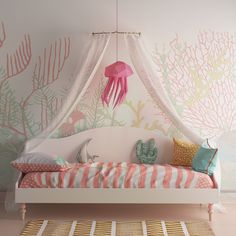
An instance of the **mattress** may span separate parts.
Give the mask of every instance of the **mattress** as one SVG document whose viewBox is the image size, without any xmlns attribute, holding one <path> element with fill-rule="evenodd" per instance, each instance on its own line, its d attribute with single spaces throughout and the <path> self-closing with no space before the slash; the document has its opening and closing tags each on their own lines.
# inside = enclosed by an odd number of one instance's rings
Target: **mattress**
<svg viewBox="0 0 236 236">
<path fill-rule="evenodd" d="M 179 166 L 163 165 L 148 165 L 122 162 L 122 163 L 107 162 L 107 163 L 99 162 L 94 163 L 78 164 L 73 164 L 71 169 L 61 172 L 32 172 L 25 175 L 20 184 L 20 188 L 158 188 L 214 188 L 214 181 L 207 174 L 196 172 L 189 168 Z"/>
</svg>

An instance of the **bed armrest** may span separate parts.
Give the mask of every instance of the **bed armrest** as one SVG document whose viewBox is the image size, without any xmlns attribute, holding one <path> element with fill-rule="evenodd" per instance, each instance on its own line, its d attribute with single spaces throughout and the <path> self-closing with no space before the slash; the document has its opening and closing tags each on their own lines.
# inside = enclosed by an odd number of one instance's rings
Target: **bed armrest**
<svg viewBox="0 0 236 236">
<path fill-rule="evenodd" d="M 217 188 L 218 188 L 220 192 L 221 186 L 221 168 L 219 158 L 217 161 L 215 170 L 213 174 L 213 180 L 216 187 Z"/>
<path fill-rule="evenodd" d="M 19 188 L 20 184 L 21 181 L 23 177 L 23 174 L 24 173 L 20 172 L 17 179 L 15 186 L 15 189 Z"/>
</svg>

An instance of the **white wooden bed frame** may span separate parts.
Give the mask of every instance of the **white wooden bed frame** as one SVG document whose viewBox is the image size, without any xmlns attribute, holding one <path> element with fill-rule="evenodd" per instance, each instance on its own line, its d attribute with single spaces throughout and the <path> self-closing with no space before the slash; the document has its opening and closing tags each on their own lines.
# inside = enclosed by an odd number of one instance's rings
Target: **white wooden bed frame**
<svg viewBox="0 0 236 236">
<path fill-rule="evenodd" d="M 212 205 L 219 202 L 220 192 L 219 188 L 221 181 L 220 167 L 218 163 L 214 176 L 217 183 L 217 188 L 209 189 L 113 189 L 69 188 L 19 188 L 22 174 L 16 183 L 15 190 L 15 202 L 21 204 L 21 209 L 22 219 L 25 220 L 26 206 L 27 203 L 99 203 L 103 204 L 107 203 L 122 204 L 208 204 L 208 208 L 209 220 L 211 221 L 213 211 Z M 100 156 L 98 160 L 105 161 L 119 161 L 135 162 L 134 149 L 135 143 L 140 139 L 147 140 L 155 137 L 158 150 L 158 164 L 171 163 L 173 148 L 172 140 L 158 132 L 149 131 L 142 129 L 126 127 L 104 127 L 85 131 L 65 138 L 53 139 L 48 139 L 36 146 L 40 140 L 32 140 L 25 145 L 25 152 L 42 152 L 50 154 L 54 154 L 62 156 L 70 162 L 75 162 L 75 158 L 81 143 L 92 137 L 92 141 L 88 144 L 89 154 L 96 154 Z"/>
</svg>

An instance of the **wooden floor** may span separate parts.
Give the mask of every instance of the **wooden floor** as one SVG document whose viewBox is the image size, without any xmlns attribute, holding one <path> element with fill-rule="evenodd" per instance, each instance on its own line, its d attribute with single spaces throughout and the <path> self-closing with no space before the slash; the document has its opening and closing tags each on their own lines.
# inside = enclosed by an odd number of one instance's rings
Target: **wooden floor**
<svg viewBox="0 0 236 236">
<path fill-rule="evenodd" d="M 63 205 L 53 204 L 47 205 L 35 204 L 33 205 L 29 205 L 27 211 L 26 221 L 32 219 L 67 219 L 71 220 L 80 219 L 110 219 L 114 220 L 123 219 L 154 219 L 152 218 L 168 220 L 207 220 L 208 216 L 206 206 L 194 205 Z M 227 213 L 220 213 L 219 211 L 215 211 L 213 215 L 213 219 L 211 226 L 217 236 L 236 236 L 236 204 L 223 204 L 226 208 Z M 18 236 L 24 224 L 21 220 L 19 213 L 5 214 L 2 203 L 0 206 L 0 235 L 5 236 Z"/>
</svg>

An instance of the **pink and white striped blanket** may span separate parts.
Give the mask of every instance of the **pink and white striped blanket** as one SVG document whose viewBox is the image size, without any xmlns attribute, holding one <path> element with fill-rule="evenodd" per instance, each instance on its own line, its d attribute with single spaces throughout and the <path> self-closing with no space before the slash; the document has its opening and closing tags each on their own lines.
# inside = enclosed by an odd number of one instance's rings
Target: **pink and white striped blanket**
<svg viewBox="0 0 236 236">
<path fill-rule="evenodd" d="M 74 164 L 71 169 L 61 172 L 33 172 L 25 175 L 20 185 L 21 188 L 214 188 L 214 183 L 208 175 L 194 171 L 189 168 L 177 166 L 165 165 L 149 165 L 129 163 L 124 162 L 120 163 L 108 162 L 109 163 L 97 162 L 95 163 L 87 164 Z"/>
</svg>

